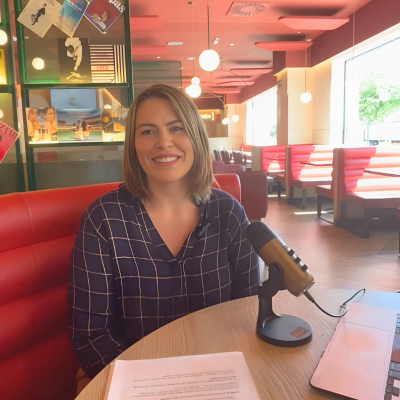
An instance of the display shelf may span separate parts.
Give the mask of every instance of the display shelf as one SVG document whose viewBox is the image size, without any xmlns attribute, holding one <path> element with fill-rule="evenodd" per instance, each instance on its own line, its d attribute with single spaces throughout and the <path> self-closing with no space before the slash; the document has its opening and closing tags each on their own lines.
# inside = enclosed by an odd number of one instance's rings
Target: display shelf
<svg viewBox="0 0 400 400">
<path fill-rule="evenodd" d="M 66 34 L 53 30 L 58 28 L 52 26 L 43 39 L 28 30 L 17 20 L 28 0 L 14 0 L 17 40 L 19 72 L 21 87 L 21 99 L 23 109 L 29 108 L 29 91 L 36 91 L 57 89 L 127 89 L 127 96 L 128 108 L 133 100 L 133 90 L 130 33 L 129 0 L 118 0 L 126 7 L 123 13 L 119 18 L 123 18 L 123 31 L 117 21 L 112 25 L 113 33 L 109 35 L 100 34 L 95 27 L 91 25 L 86 26 L 87 22 L 83 16 L 83 24 L 79 36 L 78 28 L 74 36 L 82 39 L 88 38 L 90 45 L 124 45 L 126 82 L 122 83 L 73 83 L 69 84 L 59 83 L 59 79 L 54 79 L 54 67 L 57 63 L 54 54 L 54 46 L 56 51 L 57 39 L 67 39 Z M 54 143 L 29 143 L 26 115 L 24 111 L 23 120 L 24 125 L 27 171 L 27 177 L 29 190 L 35 190 L 36 186 L 34 157 L 33 150 L 37 148 L 104 146 L 115 145 L 124 145 L 123 141 L 108 142 L 110 141 L 97 142 L 85 141 Z M 32 78 L 32 65 L 28 65 L 26 50 L 30 50 L 30 61 L 32 57 L 33 46 L 39 53 L 46 45 L 51 47 L 51 61 L 45 60 L 52 72 L 47 79 L 38 79 Z M 123 33 L 114 40 L 114 38 L 119 32 Z M 28 36 L 30 41 L 28 48 L 27 40 Z M 30 75 L 27 66 L 31 69 Z M 42 45 L 38 46 L 39 41 Z M 56 36 L 51 34 L 55 32 Z"/>
<path fill-rule="evenodd" d="M 19 132 L 18 123 L 16 89 L 14 71 L 12 41 L 12 37 L 10 22 L 10 13 L 8 0 L 1 0 L 3 7 L 2 21 L 0 23 L 0 29 L 6 32 L 8 40 L 6 44 L 0 47 L 4 50 L 5 56 L 5 67 L 7 84 L 3 85 L 0 85 L 0 93 L 2 94 L 6 93 L 11 95 L 12 107 L 12 128 Z M 19 138 L 15 142 L 16 161 L 15 165 L 17 182 L 15 187 L 16 191 L 20 192 L 24 191 L 24 186 L 23 171 L 21 155 L 21 142 Z"/>
</svg>

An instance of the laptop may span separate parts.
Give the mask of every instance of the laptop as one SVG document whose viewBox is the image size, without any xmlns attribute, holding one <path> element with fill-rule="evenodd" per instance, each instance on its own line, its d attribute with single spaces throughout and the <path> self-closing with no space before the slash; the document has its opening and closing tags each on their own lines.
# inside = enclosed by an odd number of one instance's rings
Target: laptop
<svg viewBox="0 0 400 400">
<path fill-rule="evenodd" d="M 354 303 L 348 305 L 348 312 L 339 322 L 332 338 L 322 356 L 317 368 L 310 381 L 312 387 L 358 400 L 391 400 L 399 399 L 400 385 L 400 311 L 376 307 L 368 305 Z"/>
</svg>

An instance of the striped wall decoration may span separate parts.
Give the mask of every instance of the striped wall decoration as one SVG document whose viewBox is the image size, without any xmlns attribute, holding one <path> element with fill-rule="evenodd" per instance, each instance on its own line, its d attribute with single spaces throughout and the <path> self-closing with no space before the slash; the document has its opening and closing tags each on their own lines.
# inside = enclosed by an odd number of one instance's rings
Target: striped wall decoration
<svg viewBox="0 0 400 400">
<path fill-rule="evenodd" d="M 91 70 L 92 76 L 92 83 L 126 83 L 125 53 L 125 45 L 90 45 Z"/>
</svg>

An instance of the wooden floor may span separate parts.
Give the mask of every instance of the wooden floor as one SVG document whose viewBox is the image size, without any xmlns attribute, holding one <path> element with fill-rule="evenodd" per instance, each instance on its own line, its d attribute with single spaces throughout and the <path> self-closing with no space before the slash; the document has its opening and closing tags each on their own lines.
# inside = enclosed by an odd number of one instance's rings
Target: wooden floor
<svg viewBox="0 0 400 400">
<path fill-rule="evenodd" d="M 368 239 L 362 239 L 342 229 L 316 218 L 316 206 L 310 206 L 303 210 L 286 204 L 286 202 L 275 197 L 270 197 L 269 200 L 267 217 L 263 220 L 270 228 L 276 232 L 289 247 L 294 249 L 303 262 L 307 264 L 316 282 L 349 289 L 366 289 L 392 292 L 400 290 L 400 259 L 398 249 L 398 233 L 395 221 L 389 226 L 384 227 L 380 226 L 374 227 Z M 325 214 L 326 219 L 332 218 L 330 214 Z"/>
</svg>

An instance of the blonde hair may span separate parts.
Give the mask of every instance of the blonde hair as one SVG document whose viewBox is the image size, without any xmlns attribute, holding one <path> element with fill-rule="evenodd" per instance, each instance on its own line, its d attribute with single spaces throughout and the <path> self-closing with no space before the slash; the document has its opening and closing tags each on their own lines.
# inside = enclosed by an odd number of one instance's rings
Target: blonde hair
<svg viewBox="0 0 400 400">
<path fill-rule="evenodd" d="M 133 102 L 130 107 L 127 118 L 125 144 L 123 158 L 123 174 L 125 186 L 132 195 L 145 199 L 151 196 L 147 184 L 147 177 L 139 162 L 136 151 L 135 144 L 135 127 L 137 110 L 140 104 L 148 99 L 155 98 L 163 99 L 169 102 L 178 118 L 182 123 L 185 130 L 192 144 L 194 155 L 194 161 L 192 166 L 187 175 L 188 188 L 187 192 L 188 196 L 193 196 L 197 203 L 208 200 L 211 192 L 210 187 L 213 181 L 211 158 L 207 133 L 205 127 L 194 103 L 191 98 L 181 91 L 168 85 L 159 84 L 152 86 L 141 93 Z"/>
</svg>

